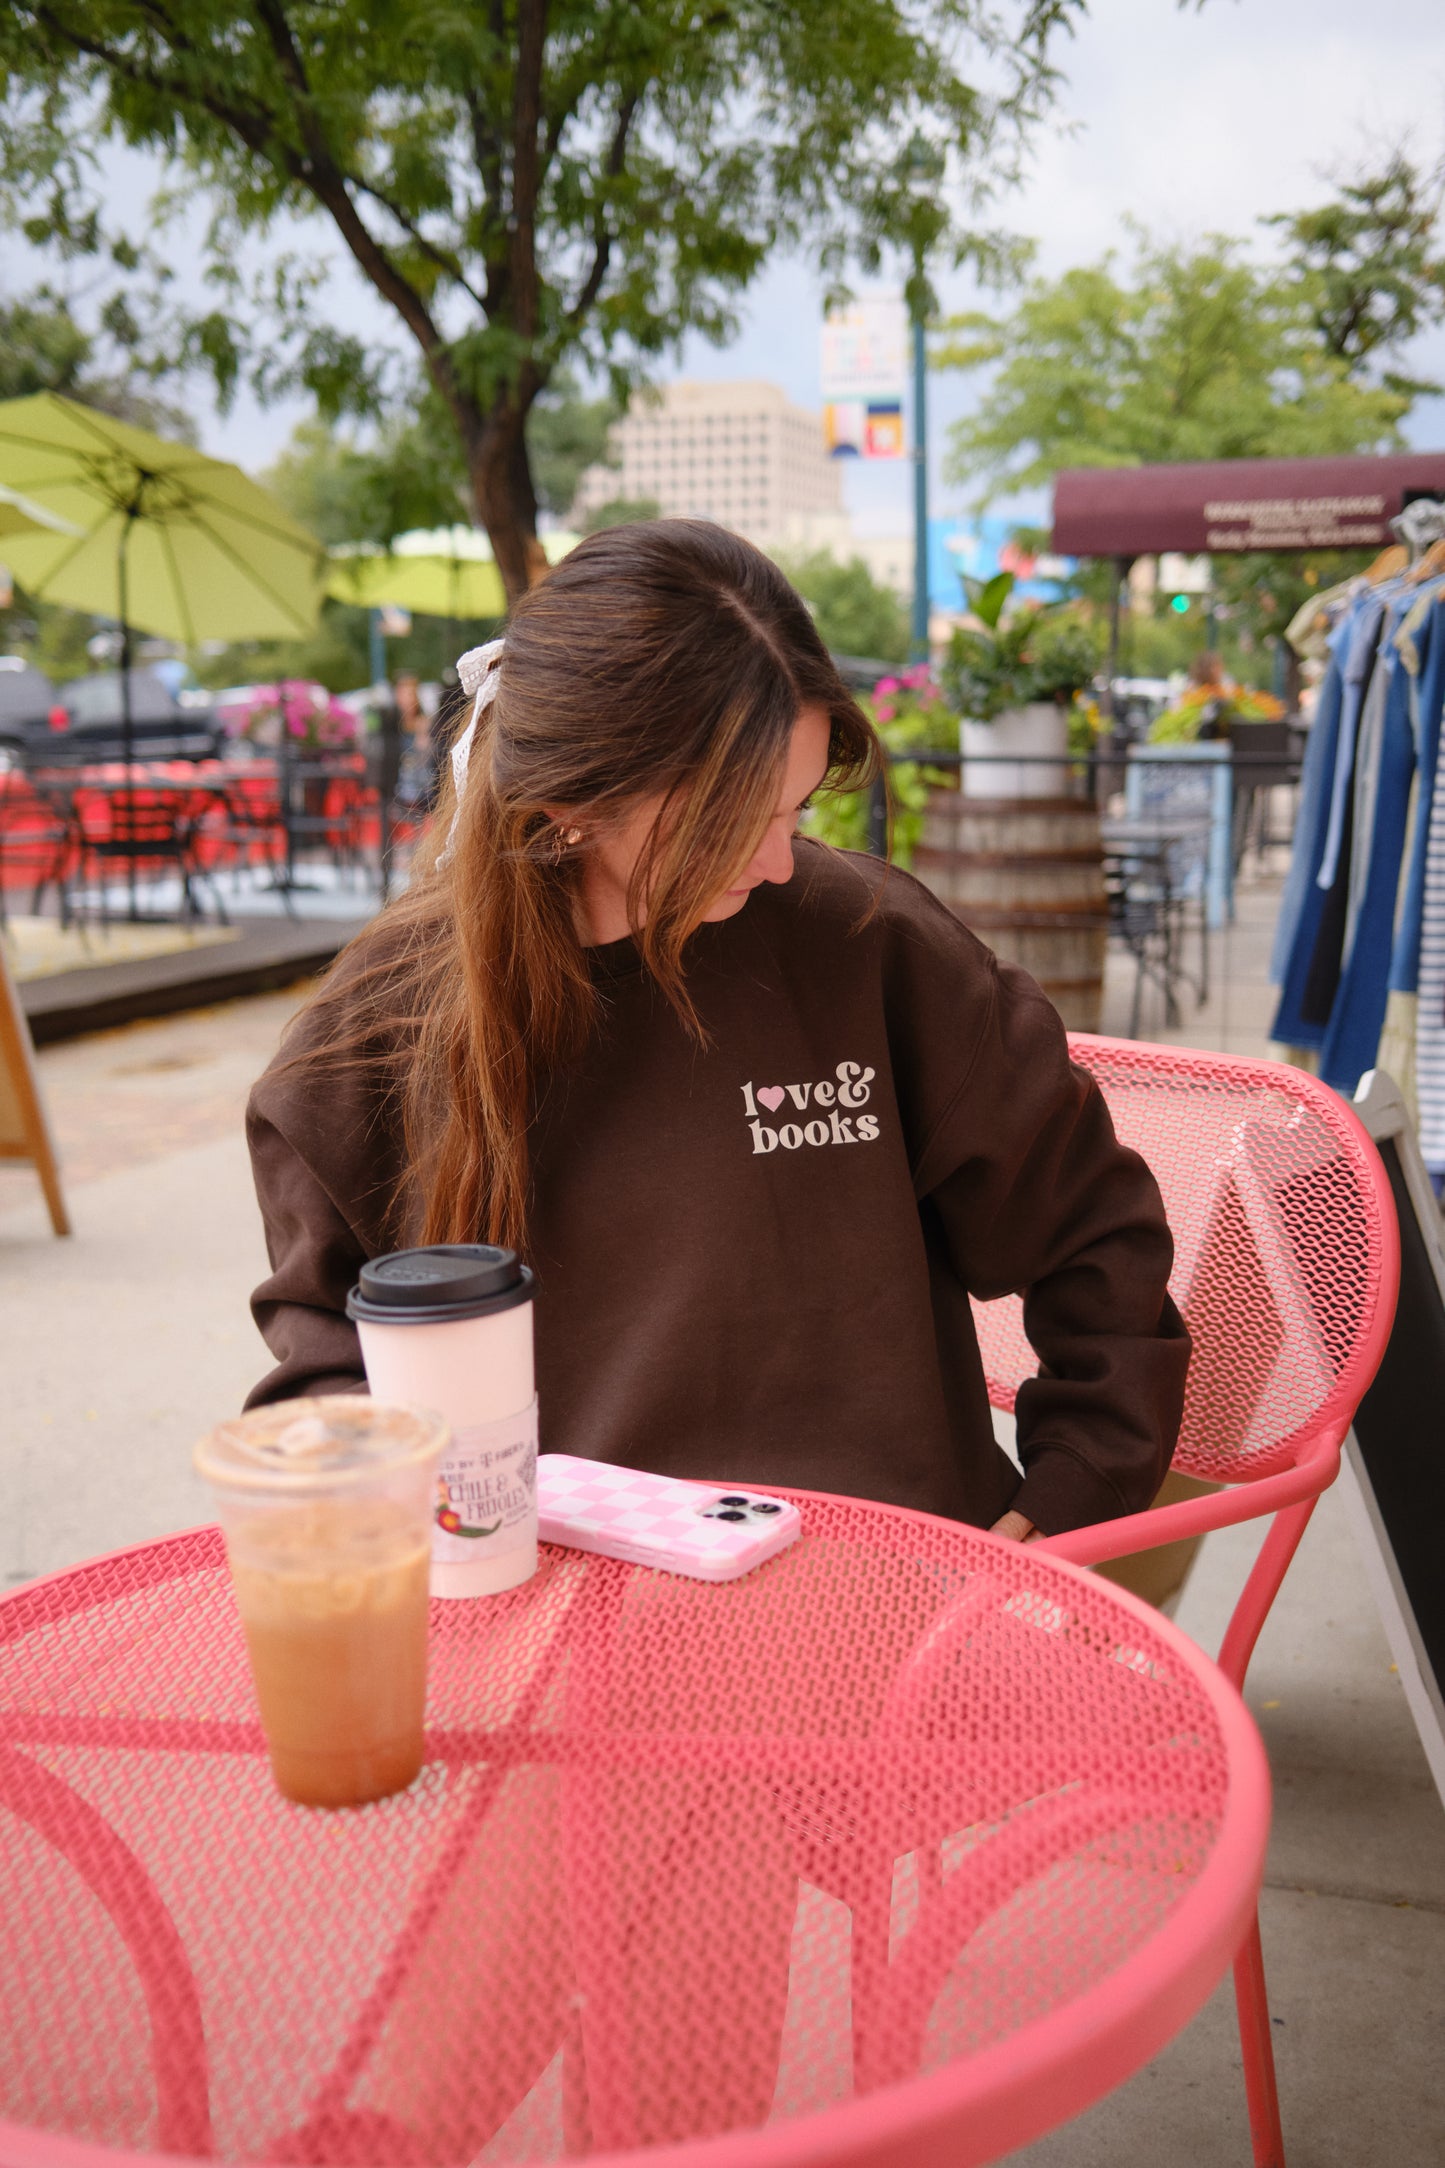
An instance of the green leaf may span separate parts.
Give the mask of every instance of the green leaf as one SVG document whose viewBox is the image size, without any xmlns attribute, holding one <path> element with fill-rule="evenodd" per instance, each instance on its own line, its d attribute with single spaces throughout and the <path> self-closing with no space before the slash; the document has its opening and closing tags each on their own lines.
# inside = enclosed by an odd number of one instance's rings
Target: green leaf
<svg viewBox="0 0 1445 2168">
<path fill-rule="evenodd" d="M 994 374 L 971 415 L 951 428 L 945 464 L 947 479 L 972 487 L 979 507 L 1017 489 L 1049 485 L 1060 468 L 1369 451 L 1395 444 L 1410 399 L 1387 386 L 1357 381 L 1322 339 L 1308 283 L 1294 270 L 1249 262 L 1241 242 L 1217 235 L 1191 246 L 1165 247 L 1136 232 L 1132 265 L 1122 272 L 1112 257 L 1027 286 L 1012 314 L 1000 327 Z"/>
<path fill-rule="evenodd" d="M 1016 584 L 1015 574 L 1003 570 L 984 582 L 965 576 L 965 586 L 972 612 L 990 630 L 997 628 L 1005 607 Z"/>
</svg>

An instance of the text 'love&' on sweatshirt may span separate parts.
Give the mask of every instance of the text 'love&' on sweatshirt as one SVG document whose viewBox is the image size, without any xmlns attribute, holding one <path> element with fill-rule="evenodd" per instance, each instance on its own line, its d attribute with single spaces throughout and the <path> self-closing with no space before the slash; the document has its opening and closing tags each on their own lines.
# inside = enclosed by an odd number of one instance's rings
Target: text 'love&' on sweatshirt
<svg viewBox="0 0 1445 2168">
<path fill-rule="evenodd" d="M 589 951 L 601 1016 L 584 1056 L 538 1086 L 528 1256 L 537 1276 L 536 1337 L 542 1448 L 699 1480 L 791 1486 L 870 1497 L 987 1526 L 1012 1505 L 1050 1534 L 1148 1506 L 1172 1453 L 1182 1408 L 1189 1340 L 1166 1291 L 1173 1250 L 1157 1185 L 1139 1155 L 1119 1144 L 1099 1089 L 1070 1059 L 1058 1015 L 1026 974 L 1000 965 L 939 901 L 903 872 L 799 839 L 791 882 L 759 887 L 735 918 L 699 928 L 686 947 L 687 982 L 707 1043 L 690 1036 L 626 940 Z M 355 1386 L 364 1372 L 344 1301 L 365 1258 L 399 1245 L 387 1198 L 408 1188 L 393 1102 L 365 1067 L 290 1067 L 283 1055 L 256 1086 L 248 1119 L 254 1167 L 273 1268 L 252 1306 L 278 1364 L 252 1401 Z M 1020 1291 L 1040 1370 L 1017 1395 L 1020 1474 L 995 1442 L 970 1304 Z M 304 1014 L 287 1053 L 308 1045 Z"/>
</svg>

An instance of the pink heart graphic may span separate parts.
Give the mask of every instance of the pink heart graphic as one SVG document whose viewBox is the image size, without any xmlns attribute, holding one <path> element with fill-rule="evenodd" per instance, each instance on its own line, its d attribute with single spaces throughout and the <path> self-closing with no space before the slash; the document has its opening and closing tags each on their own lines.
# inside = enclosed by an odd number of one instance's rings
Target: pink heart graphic
<svg viewBox="0 0 1445 2168">
<path fill-rule="evenodd" d="M 783 1102 L 785 1095 L 785 1088 L 778 1086 L 757 1089 L 756 1096 L 758 1102 L 770 1111 L 776 1111 Z"/>
</svg>

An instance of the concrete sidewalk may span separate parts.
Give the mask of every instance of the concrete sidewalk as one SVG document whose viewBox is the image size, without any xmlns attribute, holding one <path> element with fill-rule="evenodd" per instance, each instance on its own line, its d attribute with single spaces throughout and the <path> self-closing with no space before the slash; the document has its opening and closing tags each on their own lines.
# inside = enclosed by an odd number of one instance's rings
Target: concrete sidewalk
<svg viewBox="0 0 1445 2168">
<path fill-rule="evenodd" d="M 4 1318 L 6 1414 L 0 1441 L 0 1574 L 10 1583 L 207 1517 L 188 1465 L 191 1443 L 217 1416 L 233 1409 L 270 1360 L 250 1323 L 245 1297 L 266 1266 L 239 1126 L 246 1085 L 266 1059 L 295 997 L 274 995 L 45 1049 L 39 1063 L 62 1148 L 76 1235 L 68 1244 L 51 1238 L 29 1174 L 0 1172 L 0 1315 Z M 1277 1806 L 1262 1918 L 1290 2168 L 1439 2168 L 1445 2157 L 1445 1822 L 1371 1603 L 1340 1500 L 1331 1495 L 1318 1512 L 1259 1647 L 1248 1694 L 1271 1755 Z M 1228 1987 L 1151 2067 L 1076 2123 L 1014 2157 L 1042 2168 L 1147 2168 L 1172 2161 L 1246 2168 L 1250 2153 Z M 1212 1649 L 1259 1540 L 1258 1529 L 1211 1536 L 1181 1610 L 1179 1623 Z M 1263 1051 L 1267 988 L 1233 984 L 1228 1034 L 1237 1051 Z M 1235 949 L 1259 950 L 1264 903 L 1242 915 Z M 1192 1043 L 1219 1043 L 1218 1010 L 1184 1022 Z"/>
</svg>

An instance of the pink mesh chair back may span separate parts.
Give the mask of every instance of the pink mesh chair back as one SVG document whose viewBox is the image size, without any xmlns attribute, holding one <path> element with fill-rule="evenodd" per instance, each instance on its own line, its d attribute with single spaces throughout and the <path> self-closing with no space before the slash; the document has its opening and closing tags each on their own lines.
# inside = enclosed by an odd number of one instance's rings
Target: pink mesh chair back
<svg viewBox="0 0 1445 2168">
<path fill-rule="evenodd" d="M 1379 1360 L 1394 1307 L 1394 1210 L 1375 1149 L 1349 1107 L 1316 1079 L 1287 1065 L 1074 1034 L 1070 1052 L 1098 1081 L 1120 1137 L 1143 1155 L 1159 1183 L 1176 1246 L 1171 1291 L 1192 1335 L 1193 1351 L 1175 1467 L 1193 1476 L 1224 1483 L 1248 1482 L 1289 1468 L 1317 1439 L 1342 1436 Z M 1015 1297 L 974 1308 L 992 1403 L 1007 1410 L 1038 1362 L 1023 1332 L 1021 1302 Z"/>
<path fill-rule="evenodd" d="M 1049 1539 L 1045 1549 L 1091 1565 L 1248 1518 L 1275 1516 L 1221 1640 L 1219 1663 L 1241 1688 L 1253 1648 L 1319 1495 L 1337 1474 L 1343 1436 L 1378 1365 L 1393 1321 L 1399 1262 L 1398 1230 L 1387 1178 L 1373 1145 L 1351 1110 L 1317 1079 L 1284 1064 L 1075 1035 L 1070 1051 L 1104 1091 L 1119 1137 L 1143 1155 L 1159 1182 L 1176 1246 L 1171 1288 L 1194 1342 L 1175 1469 L 1229 1488 Z M 1282 2168 L 1284 2153 L 1258 1920 L 1235 1958 L 1235 1986 L 1256 2168 Z M 1021 1304 L 1015 1299 L 974 1308 L 991 1400 L 1006 1409 L 1037 1363 L 1022 1330 Z"/>
</svg>

